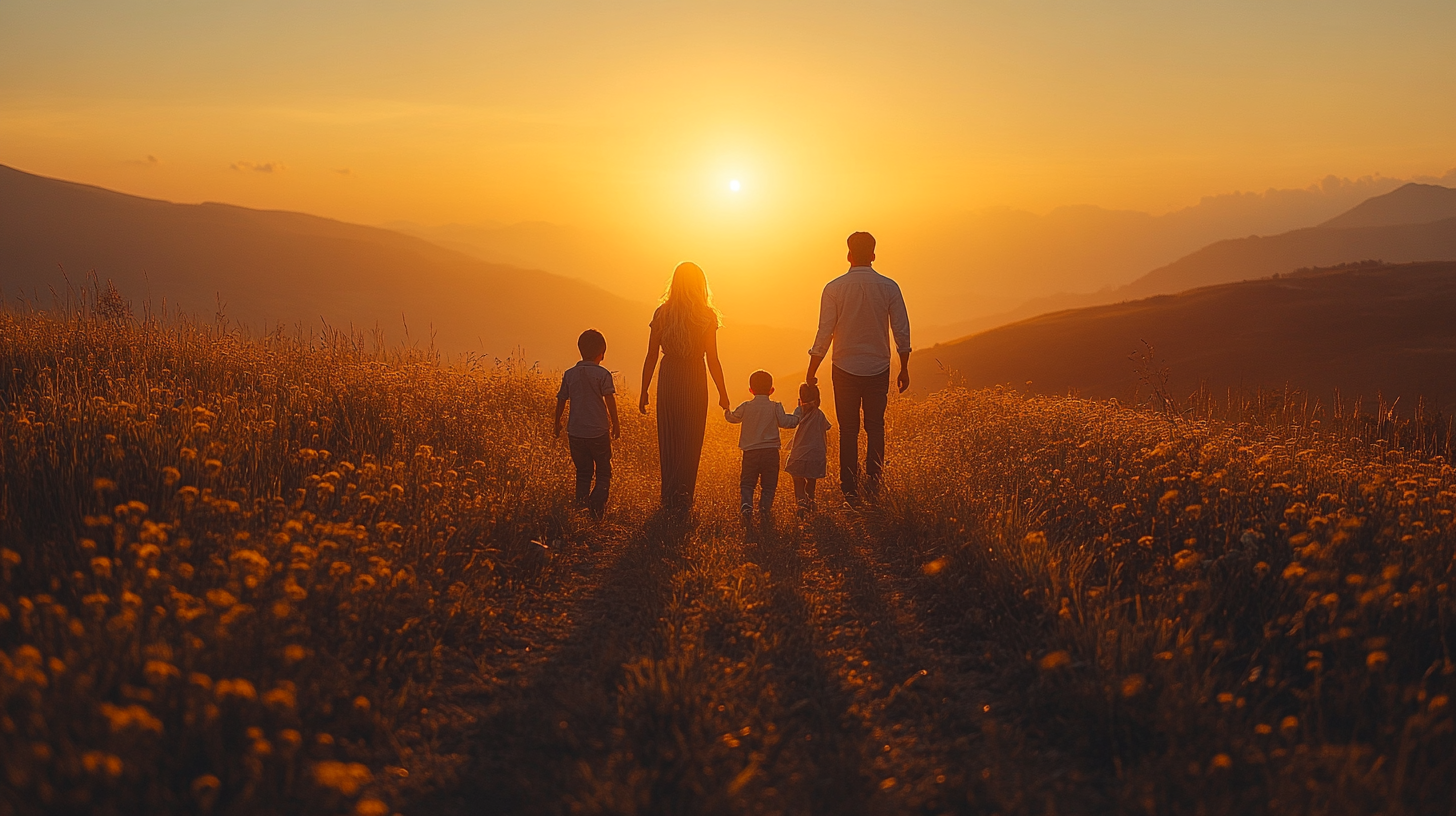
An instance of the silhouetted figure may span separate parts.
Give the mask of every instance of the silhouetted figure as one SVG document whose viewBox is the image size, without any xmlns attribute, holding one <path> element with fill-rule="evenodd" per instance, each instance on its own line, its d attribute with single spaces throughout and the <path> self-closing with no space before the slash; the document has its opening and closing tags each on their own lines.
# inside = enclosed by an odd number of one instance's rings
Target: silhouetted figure
<svg viewBox="0 0 1456 816">
<path fill-rule="evenodd" d="M 810 356 L 806 379 L 809 384 L 817 384 L 817 372 L 832 343 L 834 351 L 832 378 L 836 414 L 840 425 L 840 483 L 847 501 L 853 504 L 860 500 L 858 444 L 861 414 L 867 438 L 865 495 L 872 496 L 879 491 L 884 455 L 884 414 L 887 406 L 891 363 L 889 338 L 892 330 L 901 363 L 897 384 L 901 393 L 909 388 L 910 324 L 899 285 L 873 269 L 876 241 L 868 232 L 855 232 L 847 239 L 850 270 L 824 286 L 818 332 Z"/>
<path fill-rule="evenodd" d="M 800 420 L 790 445 L 790 450 L 785 469 L 791 476 L 800 518 L 806 518 L 816 510 L 815 489 L 817 480 L 826 477 L 827 461 L 826 433 L 832 427 L 820 407 L 821 394 L 818 386 L 806 382 L 801 385 L 799 391 L 799 410 Z"/>
<path fill-rule="evenodd" d="M 557 397 L 554 425 L 555 436 L 559 437 L 562 430 L 562 414 L 569 401 L 571 408 L 566 426 L 570 452 L 576 471 L 576 504 L 589 510 L 594 518 L 602 518 L 610 489 L 612 448 L 611 439 L 621 437 L 612 374 L 601 365 L 607 346 L 604 336 L 596 329 L 588 329 L 580 335 L 577 343 L 582 361 L 565 372 Z"/>
<path fill-rule="evenodd" d="M 740 484 L 742 521 L 746 531 L 751 527 L 754 491 L 761 485 L 759 497 L 759 515 L 765 530 L 771 526 L 771 511 L 779 476 L 781 443 L 780 428 L 794 428 L 799 424 L 800 410 L 787 415 L 781 403 L 770 399 L 774 390 L 772 374 L 759 369 L 750 376 L 750 391 L 755 397 L 731 410 L 725 409 L 725 417 L 730 424 L 741 424 L 739 446 L 743 454 Z"/>
<path fill-rule="evenodd" d="M 719 405 L 726 410 L 730 405 L 717 349 L 716 332 L 721 324 L 702 269 L 693 263 L 681 263 L 675 270 L 668 292 L 653 316 L 639 399 L 639 411 L 647 413 L 649 388 L 661 354 L 661 370 L 658 383 L 657 425 L 662 485 L 662 505 L 668 509 L 687 510 L 692 505 L 704 438 L 708 400 L 706 373 L 710 371 L 719 394 Z"/>
</svg>

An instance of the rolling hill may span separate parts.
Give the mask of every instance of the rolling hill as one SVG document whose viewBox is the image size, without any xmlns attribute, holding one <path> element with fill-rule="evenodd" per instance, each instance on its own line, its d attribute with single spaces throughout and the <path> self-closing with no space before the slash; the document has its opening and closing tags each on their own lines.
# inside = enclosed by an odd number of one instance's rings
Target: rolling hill
<svg viewBox="0 0 1456 816">
<path fill-rule="evenodd" d="M 1256 236 L 1218 242 L 1174 263 L 1156 270 L 1111 294 L 1113 299 L 1120 300 L 1179 292 L 1192 288 L 1287 273 L 1306 267 L 1323 267 L 1369 259 L 1378 259 L 1393 263 L 1456 259 L 1456 217 L 1434 222 L 1335 229 L 1320 227 L 1297 230 L 1275 236 Z"/>
<path fill-rule="evenodd" d="M 1456 190 L 1438 185 L 1410 183 L 1387 194 L 1373 197 L 1348 211 L 1321 224 L 1321 228 L 1332 229 L 1389 226 L 1407 224 L 1421 224 L 1456 218 Z"/>
<path fill-rule="evenodd" d="M 1292 272 L 1305 267 L 1325 267 L 1375 258 L 1394 264 L 1417 261 L 1456 260 L 1456 189 L 1412 182 L 1386 194 L 1370 198 L 1342 214 L 1318 225 L 1267 236 L 1258 235 L 1218 241 L 1155 269 L 1125 285 L 1090 293 L 1060 293 L 1030 300 L 1014 310 L 946 326 L 937 336 L 961 336 L 1053 311 L 1120 302 L 1207 286 Z"/>
<path fill-rule="evenodd" d="M 1404 398 L 1407 404 L 1422 396 L 1450 404 L 1456 394 L 1456 262 L 1372 264 L 1221 285 L 1123 303 L 1046 314 L 921 351 L 912 364 L 917 392 L 931 391 L 947 383 L 947 374 L 972 387 L 1006 384 L 1037 393 L 1129 398 L 1141 387 L 1132 356 L 1150 342 L 1160 363 L 1169 369 L 1171 391 L 1180 398 L 1205 383 L 1216 395 L 1234 389 L 1295 387 L 1327 399 L 1337 389 L 1345 396 Z"/>
<path fill-rule="evenodd" d="M 19 297 L 42 309 L 50 306 L 89 272 L 114 283 L 139 311 L 144 303 L 212 320 L 222 303 L 229 320 L 260 332 L 271 326 L 382 330 L 387 342 L 434 346 L 450 355 L 474 353 L 503 358 L 513 356 L 556 368 L 576 361 L 575 338 L 587 326 L 599 327 L 610 339 L 608 366 L 628 374 L 637 370 L 652 306 L 620 297 L 576 279 L 479 260 L 398 232 L 291 212 L 263 211 L 221 204 L 175 204 L 47 178 L 0 166 L 0 287 L 11 304 Z M 781 329 L 730 322 L 722 337 L 729 377 L 741 378 L 760 365 L 801 366 L 800 355 L 812 338 Z"/>
</svg>

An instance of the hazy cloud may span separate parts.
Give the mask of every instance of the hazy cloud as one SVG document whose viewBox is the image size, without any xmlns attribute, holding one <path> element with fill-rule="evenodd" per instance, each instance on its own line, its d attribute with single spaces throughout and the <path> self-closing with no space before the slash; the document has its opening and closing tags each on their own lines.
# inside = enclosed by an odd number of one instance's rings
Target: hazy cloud
<svg viewBox="0 0 1456 816">
<path fill-rule="evenodd" d="M 337 168 L 333 171 L 341 175 L 352 175 L 351 169 L 347 168 Z"/>
<path fill-rule="evenodd" d="M 1432 184 L 1451 187 L 1456 187 L 1456 169 L 1455 167 L 1442 176 L 1417 176 L 1411 180 L 1421 183 Z"/>
<path fill-rule="evenodd" d="M 124 163 L 128 165 L 149 168 L 155 167 L 161 164 L 160 160 L 154 155 L 148 154 L 142 159 L 126 160 Z"/>
<path fill-rule="evenodd" d="M 235 171 L 249 171 L 263 173 L 267 173 L 282 172 L 285 168 L 283 164 L 278 162 L 257 163 L 242 161 L 231 163 L 230 168 Z"/>
</svg>

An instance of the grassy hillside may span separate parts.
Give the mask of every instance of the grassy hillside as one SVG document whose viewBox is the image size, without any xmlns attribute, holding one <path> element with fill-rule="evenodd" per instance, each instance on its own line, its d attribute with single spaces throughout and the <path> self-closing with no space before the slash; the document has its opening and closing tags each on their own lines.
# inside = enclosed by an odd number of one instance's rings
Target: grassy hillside
<svg viewBox="0 0 1456 816">
<path fill-rule="evenodd" d="M 442 770 L 433 733 L 449 713 L 428 713 L 440 685 L 458 681 L 474 656 L 498 652 L 511 633 L 521 592 L 543 586 L 548 550 L 578 536 L 562 502 L 567 466 L 553 448 L 543 413 L 556 384 L 537 374 L 507 368 L 443 369 L 421 358 L 365 355 L 341 337 L 306 344 L 279 338 L 251 342 L 202 328 L 59 320 L 0 315 L 3 356 L 3 587 L 0 598 L 5 726 L 0 732 L 10 793 L 0 811 L 205 811 L 215 802 L 244 802 L 246 811 L 286 806 L 313 810 L 414 783 L 389 768 L 409 766 L 425 783 Z M 645 425 L 628 421 L 628 440 L 645 440 Z M 624 468 L 620 489 L 631 492 L 631 468 Z"/>
<path fill-rule="evenodd" d="M 1230 391 L 1297 388 L 1327 402 L 1338 392 L 1348 401 L 1361 396 L 1371 411 L 1380 395 L 1412 407 L 1421 396 L 1447 404 L 1456 398 L 1456 332 L 1448 316 L 1456 306 L 1456 263 L 1433 263 L 1324 270 L 1192 290 L 1181 294 L 1048 314 L 919 352 L 914 359 L 917 388 L 934 391 L 952 376 L 972 387 L 1009 383 L 1044 395 L 1075 392 L 1087 397 L 1130 399 L 1138 392 L 1149 394 L 1135 358 L 1148 342 L 1155 348 L 1156 368 L 1167 368 L 1172 394 L 1181 400 L 1203 384 L 1221 400 Z"/>
<path fill-rule="evenodd" d="M 1398 449 L 1358 423 L 1284 406 L 1263 425 L 1184 422 L 1089 401 L 1024 398 L 1010 392 L 949 390 L 921 405 L 900 404 L 896 426 L 902 447 L 896 490 L 874 525 L 884 546 L 908 566 L 921 563 L 917 600 L 966 644 L 988 642 L 981 659 L 1004 664 L 1002 710 L 1015 727 L 987 734 L 1007 747 L 979 773 L 987 789 L 1023 812 L 1161 813 L 1340 813 L 1443 812 L 1450 807 L 1456 740 L 1450 696 L 1456 676 L 1450 652 L 1455 498 L 1450 465 Z M 1015 753 L 1027 744 L 1068 760 L 1067 774 L 1088 798 L 1044 794 Z"/>
<path fill-rule="evenodd" d="M 381 329 L 389 345 L 404 343 L 407 323 L 410 342 L 425 348 L 433 342 L 444 352 L 506 357 L 523 348 L 526 358 L 561 366 L 574 360 L 574 336 L 590 324 L 623 339 L 641 334 L 650 309 L 568 278 L 482 262 L 402 234 L 295 213 L 262 211 L 217 204 L 183 205 L 139 198 L 0 168 L 0 284 L 9 299 L 27 296 L 43 307 L 52 306 L 52 292 L 66 293 L 60 266 L 77 285 L 93 269 L 102 280 L 112 280 L 139 312 L 147 300 L 154 311 L 166 306 L 209 320 L 223 303 L 228 317 L 259 332 L 276 324 L 318 332 L 325 326 L 362 331 Z"/>
<path fill-rule="evenodd" d="M 386 347 L 407 343 L 449 354 L 521 359 L 557 369 L 576 362 L 575 338 L 588 326 L 602 329 L 613 348 L 609 365 L 635 376 L 645 345 L 657 285 L 632 302 L 574 278 L 484 262 L 400 233 L 296 213 L 256 210 L 219 204 L 181 205 L 35 176 L 0 165 L 0 289 L 12 303 L 21 297 L 44 309 L 66 300 L 68 286 L 82 286 L 89 272 L 114 283 L 139 315 L 145 309 L 179 311 L 210 321 L 222 306 L 228 319 L 259 334 L 281 325 L 286 330 L 380 332 Z M 730 314 L 722 340 L 726 367 L 737 381 L 761 365 L 784 370 L 801 363 L 814 327 L 798 332 L 756 325 Z M 664 268 L 657 277 L 665 283 L 672 270 Z"/>
<path fill-rule="evenodd" d="M 1391 263 L 1456 260 L 1456 188 L 1412 183 L 1368 200 L 1342 214 L 1316 226 L 1268 235 L 1258 234 L 1216 241 L 1121 285 L 1107 286 L 1096 292 L 1086 292 L 1098 283 L 1084 280 L 1080 286 L 1035 298 L 1011 310 L 935 329 L 933 337 L 953 339 L 1047 313 L 1182 292 L 1189 289 L 1285 274 L 1307 267 L 1326 267 L 1377 258 Z"/>
<path fill-rule="evenodd" d="M 567 452 L 547 434 L 553 381 L 528 369 L 445 367 L 417 356 L 369 354 L 339 338 L 246 340 L 214 329 L 7 312 L 0 323 L 0 813 L 777 813 L 1440 812 L 1453 798 L 1450 634 L 1455 494 L 1450 466 L 1408 451 L 1407 428 L 1289 409 L 1258 426 L 1192 422 L 1079 400 L 951 389 L 926 402 L 897 399 L 891 407 L 889 477 L 883 502 L 861 515 L 832 507 L 799 526 L 781 499 L 776 532 L 746 538 L 736 526 L 736 450 L 727 424 L 712 421 L 694 518 L 656 515 L 652 423 L 627 414 L 607 524 L 595 527 L 569 508 Z"/>
<path fill-rule="evenodd" d="M 1324 267 L 1370 259 L 1380 259 L 1390 263 L 1448 260 L 1456 259 L 1456 217 L 1427 223 L 1360 227 L 1336 229 L 1320 227 L 1294 231 L 1274 236 L 1255 236 L 1218 242 L 1167 266 L 1154 270 L 1131 284 L 1113 292 L 1113 296 L 1121 299 L 1179 292 L 1193 288 L 1288 273 L 1304 267 Z"/>
</svg>

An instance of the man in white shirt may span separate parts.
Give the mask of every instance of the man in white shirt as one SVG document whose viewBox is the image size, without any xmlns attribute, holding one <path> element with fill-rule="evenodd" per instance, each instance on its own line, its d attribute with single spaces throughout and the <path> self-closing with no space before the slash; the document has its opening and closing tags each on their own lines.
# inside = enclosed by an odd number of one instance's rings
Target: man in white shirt
<svg viewBox="0 0 1456 816">
<path fill-rule="evenodd" d="M 806 381 L 817 385 L 817 372 L 832 343 L 834 353 L 832 372 L 835 408 L 840 426 L 840 473 L 842 490 L 851 505 L 860 499 L 858 445 L 862 411 L 867 443 L 865 463 L 865 494 L 872 496 L 878 491 L 884 459 L 884 416 L 888 401 L 891 333 L 901 362 L 896 385 L 902 393 L 909 388 L 910 326 L 903 297 L 897 283 L 874 270 L 875 238 L 866 232 L 856 232 L 847 239 L 850 270 L 824 286 L 817 337 L 811 348 Z"/>
</svg>

